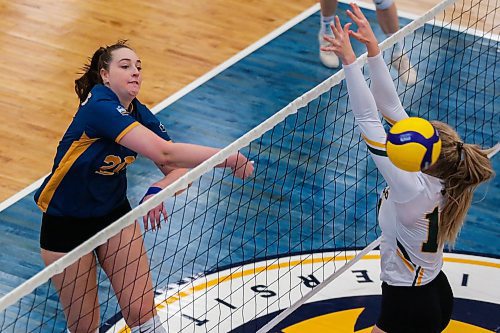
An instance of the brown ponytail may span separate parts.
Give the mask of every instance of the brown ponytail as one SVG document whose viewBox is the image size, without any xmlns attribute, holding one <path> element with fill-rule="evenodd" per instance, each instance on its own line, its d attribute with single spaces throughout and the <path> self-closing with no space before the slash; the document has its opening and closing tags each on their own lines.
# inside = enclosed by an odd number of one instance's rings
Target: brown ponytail
<svg viewBox="0 0 500 333">
<path fill-rule="evenodd" d="M 75 81 L 75 91 L 81 103 L 84 102 L 89 93 L 96 84 L 103 83 L 101 78 L 100 71 L 103 68 L 107 70 L 109 69 L 109 65 L 112 59 L 112 51 L 122 48 L 131 48 L 127 45 L 126 40 L 119 40 L 118 42 L 110 46 L 102 47 L 95 51 L 88 64 L 84 65 L 83 70 L 84 72 L 80 78 Z"/>
<path fill-rule="evenodd" d="M 494 171 L 487 155 L 489 150 L 483 150 L 477 145 L 468 144 L 462 143 L 461 139 L 457 133 L 447 124 L 437 121 L 430 121 L 438 131 L 442 142 L 442 149 L 438 162 L 425 172 L 441 179 L 444 183 L 445 204 L 440 216 L 440 222 L 438 236 L 438 243 L 443 244 L 447 243 L 453 245 L 462 226 L 468 210 L 472 201 L 474 191 L 478 185 L 490 179 L 494 176 Z"/>
</svg>

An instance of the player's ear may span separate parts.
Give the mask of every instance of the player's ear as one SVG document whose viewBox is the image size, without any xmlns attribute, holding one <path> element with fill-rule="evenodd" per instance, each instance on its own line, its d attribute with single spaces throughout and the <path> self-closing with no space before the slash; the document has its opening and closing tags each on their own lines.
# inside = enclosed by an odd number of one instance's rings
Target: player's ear
<svg viewBox="0 0 500 333">
<path fill-rule="evenodd" d="M 105 85 L 109 83 L 109 71 L 103 68 L 101 68 L 100 73 L 99 73 L 101 77 L 103 84 Z"/>
</svg>

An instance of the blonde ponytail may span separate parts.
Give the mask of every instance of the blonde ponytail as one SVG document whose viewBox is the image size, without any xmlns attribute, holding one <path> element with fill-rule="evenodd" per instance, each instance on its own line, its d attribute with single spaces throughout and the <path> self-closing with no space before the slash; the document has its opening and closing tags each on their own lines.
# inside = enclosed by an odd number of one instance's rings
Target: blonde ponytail
<svg viewBox="0 0 500 333">
<path fill-rule="evenodd" d="M 442 148 L 440 156 L 437 162 L 426 172 L 442 180 L 444 184 L 444 188 L 445 204 L 441 212 L 438 236 L 438 244 L 446 244 L 453 245 L 463 224 L 472 201 L 474 191 L 478 185 L 490 179 L 495 175 L 490 161 L 488 157 L 488 150 L 483 150 L 477 145 L 463 143 L 457 133 L 448 125 L 444 123 L 436 121 L 430 121 L 438 131 L 442 142 Z"/>
</svg>

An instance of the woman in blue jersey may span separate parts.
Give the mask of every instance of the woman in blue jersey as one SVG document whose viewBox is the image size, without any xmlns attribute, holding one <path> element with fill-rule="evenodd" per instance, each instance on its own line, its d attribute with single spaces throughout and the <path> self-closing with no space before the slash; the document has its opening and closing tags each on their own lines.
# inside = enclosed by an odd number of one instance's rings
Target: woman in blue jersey
<svg viewBox="0 0 500 333">
<path fill-rule="evenodd" d="M 326 50 L 335 52 L 343 64 L 352 110 L 373 159 L 388 185 L 382 194 L 378 220 L 382 231 L 381 256 L 382 303 L 380 316 L 372 332 L 409 333 L 441 332 L 449 323 L 452 311 L 453 297 L 451 288 L 445 275 L 441 270 L 443 262 L 443 248 L 446 243 L 453 245 L 471 203 L 473 192 L 479 184 L 493 177 L 494 173 L 486 151 L 475 145 L 463 143 L 458 135 L 450 126 L 438 121 L 431 122 L 438 132 L 442 143 L 442 150 L 437 162 L 429 168 L 420 172 L 407 172 L 397 168 L 389 160 L 385 151 L 386 134 L 377 112 L 377 108 L 390 124 L 408 117 L 402 106 L 375 37 L 368 22 L 357 5 L 351 3 L 352 11 L 346 12 L 358 27 L 358 31 L 350 30 L 351 22 L 342 27 L 337 16 L 332 27 L 335 38 L 324 37 L 332 44 Z M 366 45 L 368 53 L 368 64 L 372 80 L 371 92 L 366 83 L 351 46 L 349 35 Z"/>
<path fill-rule="evenodd" d="M 171 142 L 165 128 L 144 104 L 136 99 L 142 83 L 141 62 L 136 53 L 123 41 L 110 46 L 100 48 L 94 53 L 81 78 L 75 81 L 75 90 L 80 100 L 78 111 L 58 146 L 52 171 L 35 195 L 35 199 L 43 214 L 40 240 L 42 256 L 47 266 L 57 260 L 131 210 L 126 194 L 127 187 L 126 168 L 140 154 L 154 161 L 165 176 L 150 187 L 142 200 L 146 200 L 183 175 L 187 169 L 196 166 L 217 153 L 219 149 L 196 145 Z M 70 332 L 97 332 L 99 327 L 99 303 L 97 299 L 96 258 L 106 273 L 116 294 L 124 318 L 133 332 L 164 332 L 163 328 L 154 328 L 159 324 L 154 305 L 152 282 L 140 227 L 137 221 L 67 268 L 64 272 L 53 277 L 52 281 L 58 290 Z M 235 176 L 243 179 L 251 175 L 254 167 L 242 154 L 234 154 L 218 167 L 232 167 Z M 160 227 L 160 215 L 167 215 L 161 203 L 149 212 L 143 220 L 145 229 Z"/>
</svg>

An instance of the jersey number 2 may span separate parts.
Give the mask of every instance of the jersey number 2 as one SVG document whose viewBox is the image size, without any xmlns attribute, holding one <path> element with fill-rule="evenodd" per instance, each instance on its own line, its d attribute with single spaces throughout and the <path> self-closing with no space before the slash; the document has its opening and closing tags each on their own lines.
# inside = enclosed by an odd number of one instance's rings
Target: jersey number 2
<svg viewBox="0 0 500 333">
<path fill-rule="evenodd" d="M 437 252 L 438 248 L 438 244 L 437 240 L 438 236 L 438 231 L 439 215 L 438 206 L 433 211 L 425 216 L 429 222 L 428 233 L 427 241 L 422 244 L 422 252 L 433 253 Z"/>
<path fill-rule="evenodd" d="M 104 160 L 105 165 L 101 166 L 99 170 L 95 172 L 102 175 L 113 175 L 119 173 L 123 168 L 132 163 L 136 160 L 134 156 L 128 156 L 124 157 L 124 161 L 118 156 L 112 155 L 108 155 Z"/>
</svg>

